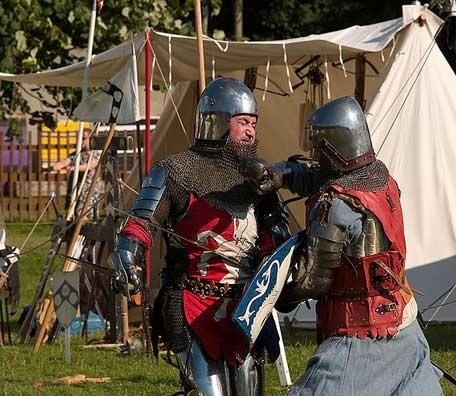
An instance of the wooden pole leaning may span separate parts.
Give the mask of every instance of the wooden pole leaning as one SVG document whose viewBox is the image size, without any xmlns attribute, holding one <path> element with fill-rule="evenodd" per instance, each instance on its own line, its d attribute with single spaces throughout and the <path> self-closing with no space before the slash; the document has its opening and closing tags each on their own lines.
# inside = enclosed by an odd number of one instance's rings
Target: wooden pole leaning
<svg viewBox="0 0 456 396">
<path fill-rule="evenodd" d="M 101 156 L 96 168 L 95 173 L 93 178 L 85 201 L 82 209 L 80 213 L 85 213 L 89 208 L 91 199 L 95 190 L 97 182 L 101 175 L 101 169 L 107 154 L 110 145 L 115 132 L 116 127 L 116 123 L 112 123 L 104 144 Z M 76 224 L 69 244 L 67 248 L 67 255 L 71 255 L 73 249 L 79 235 L 84 224 L 84 218 L 80 218 Z M 77 265 L 74 263 L 69 261 L 65 261 L 62 270 L 65 271 L 71 271 Z"/>
<path fill-rule="evenodd" d="M 125 344 L 128 342 L 129 332 L 129 327 L 128 306 L 128 300 L 126 296 L 121 296 L 121 331 L 122 343 Z"/>
<path fill-rule="evenodd" d="M 49 290 L 47 295 L 43 301 L 43 321 L 41 326 L 35 339 L 33 348 L 33 352 L 37 352 L 39 349 L 46 334 L 47 329 L 45 324 L 47 324 L 51 321 L 53 316 L 56 317 L 55 311 L 53 305 L 53 295 L 52 290 Z"/>
<path fill-rule="evenodd" d="M 204 52 L 203 37 L 202 24 L 201 1 L 199 0 L 195 0 L 195 28 L 197 36 L 198 61 L 199 69 L 199 86 L 200 96 L 206 87 L 205 68 Z"/>
<path fill-rule="evenodd" d="M 31 333 L 33 326 L 31 325 L 41 301 L 44 303 L 42 299 L 43 294 L 56 257 L 64 240 L 64 236 L 61 232 L 59 225 L 61 220 L 60 215 L 56 209 L 57 220 L 52 230 L 51 239 L 51 245 L 49 248 L 45 263 L 31 304 L 30 304 L 29 309 L 21 326 L 19 332 L 20 343 L 29 343 Z M 44 304 L 43 306 L 43 312 L 45 309 Z"/>
<path fill-rule="evenodd" d="M 85 213 L 89 208 L 91 199 L 95 190 L 96 184 L 101 175 L 101 169 L 116 129 L 116 123 L 112 123 L 105 141 L 100 159 L 97 166 L 85 201 L 81 213 Z M 49 315 L 47 311 L 44 315 L 44 319 L 40 329 L 39 336 L 35 339 L 34 348 L 33 347 L 34 352 L 38 351 L 41 345 L 50 321 L 55 319 L 55 312 Z M 84 224 L 84 218 L 80 217 L 76 224 L 70 241 L 67 247 L 66 254 L 71 256 L 78 239 L 78 237 Z M 67 260 L 63 262 L 62 271 L 73 271 L 76 265 L 78 265 Z M 49 304 L 47 310 L 49 310 L 51 306 L 53 310 L 53 302 L 51 299 L 51 304 Z M 48 292 L 49 295 L 52 292 Z"/>
</svg>

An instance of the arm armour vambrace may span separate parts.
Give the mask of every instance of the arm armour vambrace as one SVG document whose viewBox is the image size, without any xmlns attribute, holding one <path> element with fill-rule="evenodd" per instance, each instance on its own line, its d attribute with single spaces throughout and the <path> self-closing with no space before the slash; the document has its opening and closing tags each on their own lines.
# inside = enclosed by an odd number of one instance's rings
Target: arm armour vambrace
<svg viewBox="0 0 456 396">
<path fill-rule="evenodd" d="M 118 253 L 118 257 L 121 261 L 125 269 L 133 268 L 135 264 L 143 266 L 144 260 L 145 248 L 137 239 L 120 235 L 118 239 L 116 252 Z"/>
<path fill-rule="evenodd" d="M 331 287 L 335 270 L 341 265 L 342 252 L 347 231 L 341 227 L 331 224 L 322 224 L 317 221 L 312 221 L 308 234 L 308 242 L 299 260 L 297 273 L 294 274 L 294 280 L 301 293 L 309 298 L 317 299 L 325 295 Z"/>
<path fill-rule="evenodd" d="M 145 179 L 139 194 L 130 211 L 136 216 L 148 220 L 152 220 L 155 212 L 162 198 L 166 188 L 166 184 L 168 177 L 168 169 L 162 165 L 158 165 L 153 167 Z"/>
<path fill-rule="evenodd" d="M 121 233 L 118 238 L 116 249 L 111 254 L 111 260 L 114 268 L 120 275 L 124 270 L 127 274 L 128 282 L 134 286 L 134 291 L 139 290 L 140 282 L 135 269 L 136 265 L 144 267 L 144 257 L 146 247 L 140 241 L 141 238 L 135 238 L 134 232 L 126 234 Z M 131 210 L 132 215 L 148 221 L 154 221 L 154 215 L 164 195 L 168 173 L 168 170 L 163 166 L 154 166 L 151 170 L 143 182 L 141 190 Z M 128 286 L 123 285 L 124 289 Z M 119 275 L 118 280 L 122 278 Z"/>
<path fill-rule="evenodd" d="M 157 221 L 154 216 L 165 193 L 168 174 L 167 168 L 161 165 L 153 167 L 146 177 L 143 183 L 139 194 L 130 211 L 134 216 L 153 222 Z M 143 264 L 144 258 L 144 247 L 133 235 L 128 237 L 121 234 L 118 240 L 118 245 L 117 249 L 121 259 L 124 264 L 138 263 Z"/>
</svg>

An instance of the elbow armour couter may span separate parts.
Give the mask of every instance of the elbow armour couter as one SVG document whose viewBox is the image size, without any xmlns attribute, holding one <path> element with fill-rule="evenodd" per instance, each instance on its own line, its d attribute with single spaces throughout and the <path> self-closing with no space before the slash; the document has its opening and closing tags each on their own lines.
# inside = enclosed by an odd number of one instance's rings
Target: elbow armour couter
<svg viewBox="0 0 456 396">
<path fill-rule="evenodd" d="M 312 298 L 317 299 L 325 295 L 331 286 L 334 274 L 334 270 L 340 266 L 344 244 L 346 236 L 346 230 L 338 226 L 331 224 L 322 224 L 313 220 L 309 229 L 307 245 L 296 270 L 293 277 L 297 287 L 301 290 L 302 294 Z"/>
</svg>

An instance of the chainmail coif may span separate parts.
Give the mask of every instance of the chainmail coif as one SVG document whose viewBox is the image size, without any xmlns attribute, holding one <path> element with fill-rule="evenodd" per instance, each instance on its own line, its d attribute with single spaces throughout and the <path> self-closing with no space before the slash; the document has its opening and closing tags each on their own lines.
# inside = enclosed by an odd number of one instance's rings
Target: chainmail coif
<svg viewBox="0 0 456 396">
<path fill-rule="evenodd" d="M 239 159 L 256 156 L 257 142 L 252 145 L 248 145 L 228 139 L 222 149 L 216 152 L 207 152 L 199 151 L 192 147 L 184 152 L 173 155 L 160 162 L 169 169 L 169 177 L 189 193 L 193 193 L 219 209 L 226 210 L 231 213 L 243 212 L 258 202 L 260 198 L 254 187 L 239 171 Z"/>
<path fill-rule="evenodd" d="M 341 186 L 346 189 L 352 189 L 364 191 L 378 191 L 387 187 L 389 178 L 389 172 L 385 164 L 379 160 L 375 160 L 375 161 L 359 169 L 343 174 L 336 178 L 329 179 L 321 189 L 321 192 L 331 185 L 336 184 Z"/>
</svg>

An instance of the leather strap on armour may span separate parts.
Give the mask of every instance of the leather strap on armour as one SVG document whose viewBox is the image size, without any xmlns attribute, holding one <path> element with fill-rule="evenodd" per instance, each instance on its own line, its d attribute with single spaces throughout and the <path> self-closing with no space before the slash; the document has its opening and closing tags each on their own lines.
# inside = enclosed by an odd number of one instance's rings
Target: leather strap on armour
<svg viewBox="0 0 456 396">
<path fill-rule="evenodd" d="M 377 260 L 373 262 L 381 267 L 391 278 L 393 278 L 403 291 L 404 290 L 408 295 L 413 295 L 412 291 L 409 288 L 400 278 L 400 277 L 391 270 L 386 264 L 379 260 Z"/>
</svg>

